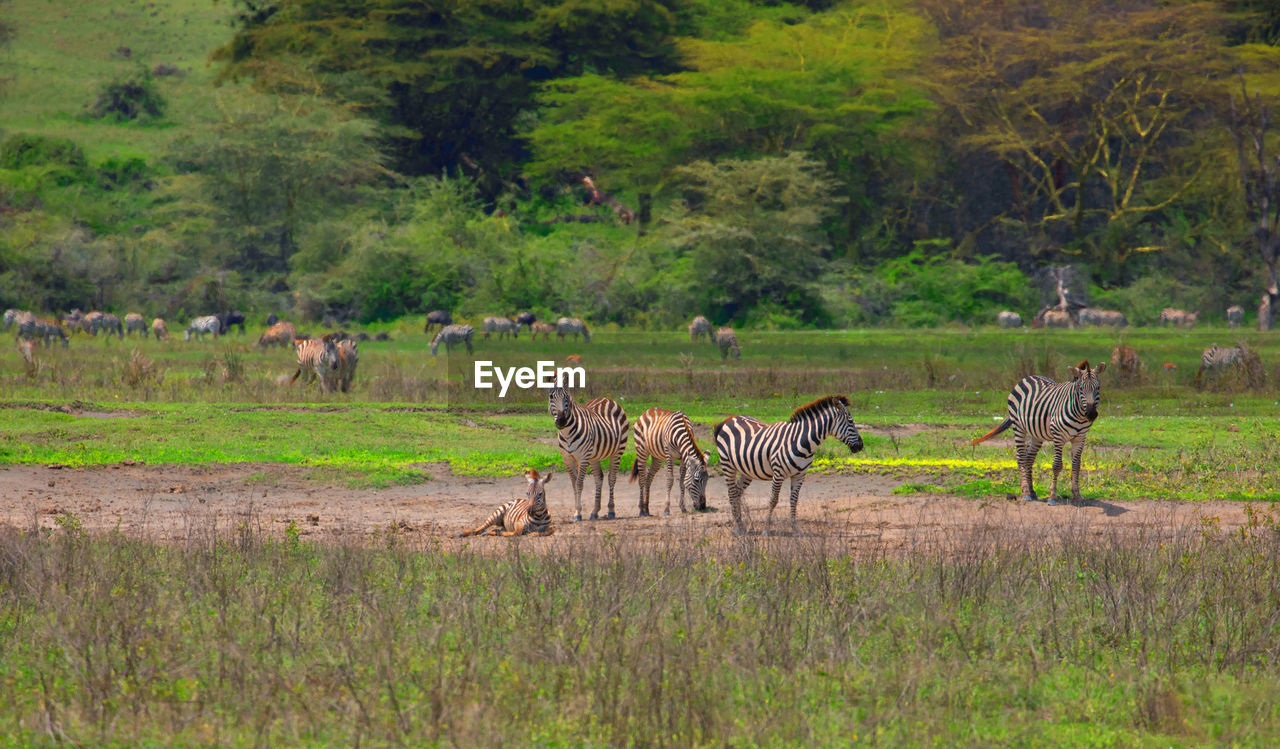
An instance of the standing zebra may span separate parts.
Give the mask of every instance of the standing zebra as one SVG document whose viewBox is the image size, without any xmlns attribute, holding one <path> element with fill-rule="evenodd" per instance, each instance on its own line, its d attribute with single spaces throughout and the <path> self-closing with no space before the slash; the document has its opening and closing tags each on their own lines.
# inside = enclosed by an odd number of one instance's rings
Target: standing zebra
<svg viewBox="0 0 1280 749">
<path fill-rule="evenodd" d="M 519 324 L 509 318 L 503 317 L 495 317 L 491 316 L 485 318 L 483 323 L 484 331 L 483 337 L 487 340 L 492 332 L 497 332 L 500 340 L 505 336 L 509 334 L 514 338 L 518 338 Z"/>
<path fill-rule="evenodd" d="M 32 314 L 21 310 L 10 308 L 5 311 L 3 317 L 3 330 L 7 331 L 25 315 Z"/>
<path fill-rule="evenodd" d="M 1244 311 L 1242 307 L 1238 305 L 1233 305 L 1227 309 L 1226 314 L 1229 328 L 1237 328 L 1242 324 L 1244 317 Z"/>
<path fill-rule="evenodd" d="M 747 512 L 743 495 L 752 480 L 771 480 L 771 497 L 765 533 L 769 530 L 784 478 L 791 477 L 790 508 L 791 525 L 794 532 L 799 495 L 806 471 L 812 463 L 816 449 L 827 436 L 835 436 L 855 454 L 863 449 L 863 442 L 848 411 L 849 399 L 843 394 L 824 397 L 795 409 L 788 421 L 767 425 L 753 417 L 737 416 L 728 418 L 715 428 L 714 437 L 720 462 L 720 469 L 726 480 L 737 535 L 747 530 Z"/>
<path fill-rule="evenodd" d="M 730 328 L 722 327 L 715 332 L 715 342 L 718 346 L 722 357 L 722 363 L 730 356 L 735 359 L 740 359 L 741 351 L 734 331 Z"/>
<path fill-rule="evenodd" d="M 580 333 L 585 342 L 590 342 L 590 337 L 589 332 L 584 322 L 578 318 L 560 317 L 557 322 L 557 335 L 558 339 L 563 339 L 566 335 L 573 334 L 575 341 Z"/>
<path fill-rule="evenodd" d="M 694 318 L 688 327 L 688 331 L 690 338 L 690 342 L 696 342 L 705 336 L 709 342 L 713 340 L 713 329 L 711 324 L 706 317 L 699 315 Z"/>
<path fill-rule="evenodd" d="M 162 318 L 154 318 L 151 325 L 152 332 L 157 341 L 163 341 L 168 339 L 168 331 L 166 322 Z"/>
<path fill-rule="evenodd" d="M 548 323 L 540 322 L 534 322 L 530 325 L 531 339 L 536 341 L 538 335 L 542 335 L 545 341 L 549 341 L 550 334 L 556 331 L 556 327 Z"/>
<path fill-rule="evenodd" d="M 59 322 L 39 318 L 30 313 L 25 313 L 25 316 L 19 318 L 17 324 L 18 328 L 16 339 L 23 339 L 30 340 L 41 339 L 45 346 L 49 346 L 52 339 L 60 339 L 64 348 L 69 346 L 67 335 L 62 326 Z"/>
<path fill-rule="evenodd" d="M 433 327 L 438 325 L 442 327 L 452 324 L 451 314 L 446 310 L 434 310 L 427 315 L 426 322 L 424 326 L 424 333 L 430 333 Z"/>
<path fill-rule="evenodd" d="M 430 351 L 433 356 L 437 355 L 438 346 L 442 343 L 446 346 L 446 354 L 450 351 L 454 345 L 461 343 L 465 345 L 468 354 L 473 354 L 472 338 L 475 330 L 468 324 L 451 324 L 443 327 L 435 336 L 430 347 Z"/>
<path fill-rule="evenodd" d="M 1232 347 L 1228 348 L 1220 347 L 1215 344 L 1202 352 L 1202 364 L 1196 375 L 1194 380 L 1197 385 L 1201 383 L 1206 372 L 1212 373 L 1231 367 L 1238 366 L 1244 362 L 1244 353 L 1242 347 Z"/>
<path fill-rule="evenodd" d="M 545 485 L 551 481 L 553 474 L 550 470 L 540 477 L 536 470 L 531 469 L 525 473 L 528 483 L 526 497 L 514 499 L 502 505 L 480 525 L 473 529 L 465 530 L 460 533 L 461 537 L 480 535 L 492 527 L 496 535 L 506 536 L 529 535 L 547 536 L 552 534 L 551 517 L 546 505 Z"/>
<path fill-rule="evenodd" d="M 1024 501 L 1037 500 L 1031 476 L 1034 462 L 1043 442 L 1053 441 L 1054 446 L 1051 491 L 1048 505 L 1059 504 L 1058 479 L 1063 466 L 1063 452 L 1068 441 L 1072 444 L 1072 504 L 1080 504 L 1079 475 L 1081 458 L 1087 434 L 1097 417 L 1100 400 L 1100 383 L 1097 376 L 1106 368 L 1106 362 L 1101 362 L 1091 371 L 1087 359 L 1071 369 L 1072 381 L 1059 383 L 1042 376 L 1027 376 L 1015 386 L 1008 398 L 1008 416 L 999 426 L 970 443 L 976 445 L 993 437 L 1013 426 L 1021 483 L 1021 494 Z"/>
<path fill-rule="evenodd" d="M 146 339 L 148 332 L 143 316 L 137 313 L 127 313 L 124 319 L 125 327 L 125 332 L 130 335 L 138 333 Z"/>
<path fill-rule="evenodd" d="M 338 359 L 337 382 L 342 392 L 347 393 L 353 380 L 358 361 L 358 343 L 349 339 L 338 342 L 336 348 Z"/>
<path fill-rule="evenodd" d="M 327 392 L 335 381 L 339 363 L 336 345 L 330 340 L 320 339 L 296 340 L 296 351 L 297 369 L 287 383 L 291 386 L 301 375 L 305 386 L 318 377 L 321 394 Z"/>
<path fill-rule="evenodd" d="M 680 460 L 680 478 L 679 505 L 682 513 L 686 512 L 684 497 L 687 490 L 695 511 L 705 510 L 706 504 L 705 492 L 708 476 L 709 454 L 701 451 L 692 433 L 692 425 L 684 412 L 652 407 L 643 414 L 634 426 L 634 440 L 636 457 L 630 477 L 630 483 L 640 479 L 640 517 L 649 516 L 650 487 L 664 460 L 667 468 L 667 502 L 663 515 L 669 515 L 671 494 L 674 477 L 674 460 Z"/>
<path fill-rule="evenodd" d="M 628 427 L 627 417 L 621 406 L 611 399 L 603 397 L 594 399 L 583 405 L 576 404 L 567 388 L 557 387 L 549 390 L 548 408 L 557 429 L 557 441 L 573 487 L 575 506 L 574 522 L 582 520 L 581 492 L 589 469 L 595 476 L 595 503 L 590 519 L 599 519 L 603 479 L 603 464 L 609 463 L 609 488 L 608 519 L 615 518 L 614 489 L 621 456 L 626 446 Z"/>
<path fill-rule="evenodd" d="M 219 336 L 222 327 L 220 319 L 214 315 L 209 315 L 193 319 L 184 333 L 184 340 L 189 341 L 194 333 L 198 339 L 202 339 L 205 334 L 212 334 L 215 339 Z"/>
</svg>

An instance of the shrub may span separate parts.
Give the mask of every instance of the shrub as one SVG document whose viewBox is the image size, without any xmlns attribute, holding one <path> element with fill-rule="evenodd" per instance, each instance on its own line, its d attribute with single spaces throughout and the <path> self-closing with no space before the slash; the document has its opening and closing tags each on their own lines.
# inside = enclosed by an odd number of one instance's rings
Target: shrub
<svg viewBox="0 0 1280 749">
<path fill-rule="evenodd" d="M 80 147 L 69 139 L 19 133 L 10 136 L 0 143 L 0 168 L 12 170 L 42 169 L 45 173 L 40 182 L 47 178 L 59 185 L 72 184 L 86 179 L 90 174 L 87 161 Z"/>
<path fill-rule="evenodd" d="M 143 71 L 106 84 L 102 89 L 90 109 L 93 116 L 100 119 L 111 117 L 118 122 L 137 120 L 158 119 L 163 116 L 165 101 L 155 86 L 151 73 Z"/>
</svg>

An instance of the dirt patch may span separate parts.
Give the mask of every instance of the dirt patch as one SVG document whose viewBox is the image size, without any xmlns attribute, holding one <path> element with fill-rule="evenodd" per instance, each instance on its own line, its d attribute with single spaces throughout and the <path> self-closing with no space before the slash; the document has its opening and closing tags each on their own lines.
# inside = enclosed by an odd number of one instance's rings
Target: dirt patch
<svg viewBox="0 0 1280 749">
<path fill-rule="evenodd" d="M 87 469 L 11 466 L 0 470 L 0 522 L 23 528 L 55 526 L 58 517 L 74 513 L 91 533 L 118 529 L 130 535 L 174 542 L 216 528 L 228 530 L 246 521 L 269 532 L 281 533 L 293 523 L 301 535 L 315 540 L 392 532 L 413 535 L 453 544 L 458 530 L 478 524 L 498 505 L 524 492 L 523 477 L 479 478 L 452 475 L 446 465 L 426 466 L 434 478 L 420 485 L 373 490 L 317 485 L 305 468 L 272 464 L 227 464 L 187 467 L 132 464 Z M 806 479 L 799 505 L 800 535 L 833 534 L 867 542 L 867 546 L 910 549 L 943 535 L 979 539 L 993 528 L 1015 528 L 1028 538 L 1052 538 L 1070 528 L 1097 535 L 1237 528 L 1245 523 L 1244 505 L 1235 502 L 1095 501 L 1082 508 L 994 499 L 978 500 L 941 495 L 897 496 L 890 494 L 903 481 L 887 477 L 813 474 Z M 657 536 L 673 533 L 728 536 L 731 520 L 723 481 L 713 475 L 709 498 L 711 512 L 681 515 L 674 496 L 671 517 L 636 518 L 638 489 L 620 477 L 615 491 L 617 520 L 573 523 L 573 494 L 564 472 L 557 472 L 547 491 L 558 538 L 600 538 L 603 534 Z M 767 511 L 769 485 L 757 481 L 746 494 L 754 529 L 762 527 Z M 774 526 L 787 530 L 788 486 L 784 486 Z M 663 475 L 654 485 L 653 509 L 660 514 L 666 503 Z M 583 494 L 584 515 L 591 512 L 593 485 L 590 478 Z M 503 543 L 498 539 L 478 539 L 469 543 Z M 607 508 L 607 485 L 601 507 Z"/>
<path fill-rule="evenodd" d="M 74 401 L 64 404 L 57 404 L 37 402 L 14 402 L 0 403 L 0 409 L 31 410 L 49 411 L 87 418 L 136 418 L 146 415 L 146 412 L 115 409 L 104 409 L 95 404 L 78 401 Z"/>
</svg>

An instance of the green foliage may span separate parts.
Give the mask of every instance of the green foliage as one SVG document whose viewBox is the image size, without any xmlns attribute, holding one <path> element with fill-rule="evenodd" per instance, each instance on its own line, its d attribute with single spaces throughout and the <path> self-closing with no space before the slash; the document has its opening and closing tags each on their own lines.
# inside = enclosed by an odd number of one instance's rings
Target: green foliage
<svg viewBox="0 0 1280 749">
<path fill-rule="evenodd" d="M 38 175 L 38 181 L 64 186 L 86 179 L 90 173 L 87 161 L 80 147 L 69 139 L 55 138 L 34 134 L 15 133 L 0 142 L 0 168 L 11 170 L 29 170 Z"/>
<path fill-rule="evenodd" d="M 110 118 L 117 122 L 158 120 L 163 116 L 166 104 L 150 73 L 144 70 L 105 84 L 90 108 L 92 116 L 100 119 Z"/>
</svg>

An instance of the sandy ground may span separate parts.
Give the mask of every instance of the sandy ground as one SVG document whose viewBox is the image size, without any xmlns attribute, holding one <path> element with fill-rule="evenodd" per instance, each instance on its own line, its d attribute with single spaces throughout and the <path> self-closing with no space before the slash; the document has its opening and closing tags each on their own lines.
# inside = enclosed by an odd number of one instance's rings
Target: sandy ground
<svg viewBox="0 0 1280 749">
<path fill-rule="evenodd" d="M 227 464 L 202 467 L 123 465 L 85 469 L 26 466 L 0 467 L 0 523 L 22 528 L 53 527 L 58 517 L 74 513 L 91 533 L 119 529 L 129 535 L 176 543 L 214 527 L 227 531 L 246 521 L 258 528 L 279 534 L 292 522 L 313 541 L 392 531 L 424 539 L 454 540 L 459 530 L 480 523 L 496 506 L 524 491 L 523 477 L 491 479 L 453 476 L 445 465 L 426 465 L 433 479 L 420 485 L 374 490 L 324 486 L 308 478 L 304 469 L 270 464 Z M 902 481 L 881 477 L 811 474 L 805 482 L 799 507 L 801 536 L 839 536 L 858 546 L 908 549 L 942 539 L 981 539 L 1000 529 L 1017 529 L 1020 537 L 1047 539 L 1069 533 L 1105 536 L 1195 532 L 1209 524 L 1228 531 L 1245 523 L 1244 505 L 1235 502 L 1095 501 L 1082 508 L 998 499 L 978 500 L 939 495 L 897 496 L 890 494 Z M 570 524 L 574 501 L 567 477 L 559 472 L 547 488 L 557 539 L 610 535 L 655 536 L 671 533 L 727 537 L 731 518 L 722 479 L 713 475 L 709 487 L 711 512 L 681 515 L 674 497 L 671 517 L 637 518 L 638 488 L 619 477 L 616 496 L 618 519 Z M 748 490 L 748 502 L 756 529 L 764 522 L 769 486 L 756 483 Z M 665 475 L 659 474 L 650 506 L 660 513 L 665 503 Z M 775 519 L 785 531 L 787 485 Z M 584 495 L 584 514 L 590 514 L 591 477 Z M 469 543 L 501 544 L 509 540 L 486 537 Z"/>
</svg>

